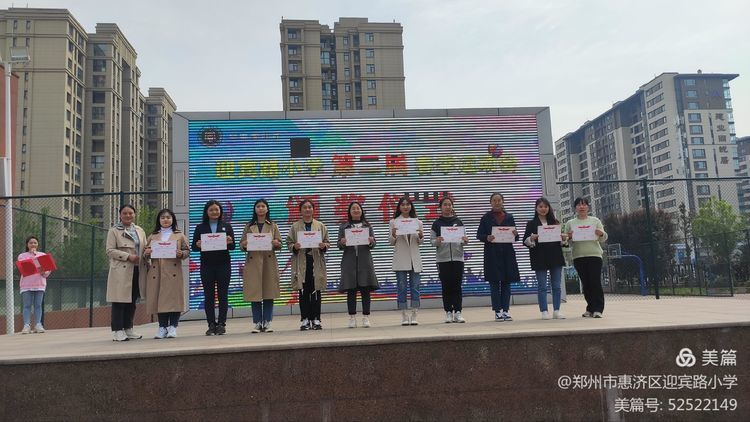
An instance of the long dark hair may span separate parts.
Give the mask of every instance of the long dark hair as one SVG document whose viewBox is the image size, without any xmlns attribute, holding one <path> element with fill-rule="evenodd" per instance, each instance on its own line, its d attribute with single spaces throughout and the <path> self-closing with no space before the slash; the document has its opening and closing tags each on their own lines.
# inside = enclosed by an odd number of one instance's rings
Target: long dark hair
<svg viewBox="0 0 750 422">
<path fill-rule="evenodd" d="M 218 206 L 220 210 L 220 214 L 218 220 L 218 221 L 222 221 L 223 219 L 223 208 L 220 202 L 216 200 L 212 199 L 208 201 L 207 201 L 205 205 L 204 206 L 202 218 L 202 223 L 207 224 L 209 223 L 209 218 L 207 212 L 208 208 L 212 206 L 212 205 L 216 205 Z"/>
<path fill-rule="evenodd" d="M 560 222 L 556 218 L 553 211 L 552 207 L 549 201 L 545 197 L 541 197 L 536 200 L 534 210 L 534 217 L 539 220 L 539 216 L 537 213 L 536 209 L 540 203 L 545 204 L 549 209 L 546 219 L 547 219 L 547 224 L 554 225 L 558 224 Z"/>
<path fill-rule="evenodd" d="M 36 236 L 32 235 L 27 237 L 24 244 L 25 246 L 25 252 L 27 252 L 29 251 L 28 244 L 30 240 L 35 239 L 39 244 L 39 240 Z"/>
<path fill-rule="evenodd" d="M 163 214 L 169 214 L 172 218 L 172 223 L 171 228 L 173 232 L 178 230 L 177 225 L 177 220 L 175 215 L 173 211 L 167 208 L 163 208 L 165 209 L 160 210 L 156 217 L 155 227 L 152 234 L 156 234 L 159 233 L 162 227 L 160 223 L 160 219 Z"/>
<path fill-rule="evenodd" d="M 395 211 L 393 217 L 394 219 L 401 215 L 401 213 L 400 208 L 403 203 L 408 203 L 410 206 L 409 216 L 412 218 L 417 218 L 417 217 L 414 205 L 410 198 L 408 196 L 404 196 L 399 199 L 399 200 L 396 206 Z"/>
<path fill-rule="evenodd" d="M 349 223 L 353 223 L 354 222 L 352 218 L 351 211 L 352 208 L 355 204 L 359 206 L 362 211 L 362 215 L 360 220 L 363 225 L 364 226 L 368 226 L 370 225 L 366 218 L 365 210 L 364 209 L 360 203 L 356 201 L 352 201 L 349 205 L 347 211 L 347 218 Z"/>
<path fill-rule="evenodd" d="M 267 212 L 266 217 L 265 219 L 270 222 L 272 222 L 272 220 L 270 214 L 270 207 L 268 203 L 265 199 L 259 199 L 254 203 L 253 207 L 253 211 L 251 220 L 249 224 L 252 225 L 257 223 L 258 219 L 257 214 L 255 210 L 256 206 L 260 203 L 264 203 L 266 206 L 268 211 Z"/>
</svg>

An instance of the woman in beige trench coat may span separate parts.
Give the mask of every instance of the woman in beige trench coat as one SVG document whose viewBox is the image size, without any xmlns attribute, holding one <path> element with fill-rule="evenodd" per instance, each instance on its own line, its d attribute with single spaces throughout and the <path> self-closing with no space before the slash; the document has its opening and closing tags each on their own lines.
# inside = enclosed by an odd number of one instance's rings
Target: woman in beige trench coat
<svg viewBox="0 0 750 422">
<path fill-rule="evenodd" d="M 162 209 L 157 216 L 155 227 L 147 240 L 143 255 L 149 262 L 146 284 L 147 299 L 146 306 L 149 313 L 158 315 L 159 328 L 154 338 L 159 339 L 177 337 L 176 329 L 182 312 L 186 310 L 185 294 L 186 290 L 184 280 L 181 261 L 189 256 L 189 245 L 186 237 L 177 227 L 176 215 L 169 209 Z M 174 241 L 175 249 L 175 258 L 152 258 L 153 247 L 158 243 L 167 244 Z"/>
<path fill-rule="evenodd" d="M 133 205 L 122 205 L 119 210 L 120 222 L 111 228 L 107 234 L 106 247 L 106 252 L 110 262 L 107 284 L 106 300 L 112 303 L 111 327 L 114 341 L 126 341 L 130 339 L 139 339 L 143 337 L 133 330 L 133 321 L 135 313 L 137 299 L 143 296 L 145 289 L 146 268 L 140 258 L 141 250 L 145 244 L 145 234 L 142 228 L 134 224 L 136 210 Z"/>
<path fill-rule="evenodd" d="M 243 271 L 243 292 L 244 300 L 251 302 L 253 321 L 252 333 L 267 332 L 272 332 L 271 322 L 273 318 L 273 309 L 274 299 L 280 296 L 278 263 L 275 251 L 282 249 L 281 236 L 277 224 L 271 220 L 268 202 L 264 199 L 260 199 L 255 202 L 252 219 L 244 228 L 240 244 L 241 249 L 247 252 L 245 264 Z M 248 237 L 262 238 L 260 235 L 270 235 L 269 249 L 257 250 L 248 250 Z"/>
</svg>

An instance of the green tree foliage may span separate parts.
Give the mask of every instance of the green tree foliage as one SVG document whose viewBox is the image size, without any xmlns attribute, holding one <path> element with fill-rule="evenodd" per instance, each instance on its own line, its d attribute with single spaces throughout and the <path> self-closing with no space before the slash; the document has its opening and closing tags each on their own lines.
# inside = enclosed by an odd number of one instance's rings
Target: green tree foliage
<svg viewBox="0 0 750 422">
<path fill-rule="evenodd" d="M 715 262 L 726 262 L 732 255 L 744 235 L 744 231 L 747 227 L 746 223 L 730 204 L 723 200 L 713 197 L 699 207 L 697 214 L 692 219 L 693 234 L 699 239 L 701 245 L 708 248 Z"/>
<path fill-rule="evenodd" d="M 638 256 L 646 266 L 647 271 L 652 252 L 652 248 L 649 243 L 652 239 L 649 234 L 653 233 L 654 268 L 658 269 L 657 276 L 663 277 L 669 274 L 669 269 L 674 258 L 674 249 L 673 244 L 676 238 L 677 228 L 670 214 L 662 210 L 650 209 L 651 227 L 647 222 L 645 210 L 637 210 L 633 212 L 624 214 L 611 214 L 604 219 L 603 223 L 608 234 L 608 244 L 620 244 L 622 252 Z M 617 260 L 614 263 L 620 277 L 638 279 L 638 268 L 631 261 Z"/>
<path fill-rule="evenodd" d="M 136 220 L 135 224 L 143 228 L 147 235 L 149 233 L 154 229 L 156 222 L 156 218 L 160 210 L 153 207 L 147 205 L 143 205 L 138 211 L 136 215 Z"/>
</svg>

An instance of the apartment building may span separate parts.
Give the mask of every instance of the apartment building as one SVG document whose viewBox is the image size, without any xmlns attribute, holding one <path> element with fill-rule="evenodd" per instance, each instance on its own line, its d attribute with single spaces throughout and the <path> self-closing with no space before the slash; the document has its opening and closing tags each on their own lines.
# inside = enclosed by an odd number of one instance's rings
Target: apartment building
<svg viewBox="0 0 750 422">
<path fill-rule="evenodd" d="M 695 180 L 735 176 L 737 152 L 729 84 L 738 74 L 705 74 L 699 71 L 693 74 L 663 73 L 642 86 L 631 96 L 614 104 L 612 108 L 594 119 L 585 123 L 577 130 L 564 136 L 556 142 L 556 155 L 558 182 L 578 182 L 653 179 L 692 179 L 667 183 L 648 183 L 646 193 L 639 183 L 580 183 L 560 185 L 562 215 L 572 215 L 574 197 L 585 196 L 592 200 L 592 207 L 598 215 L 631 211 L 644 206 L 646 199 L 651 206 L 675 213 L 682 202 L 693 210 L 713 195 L 738 207 L 737 191 L 734 184 L 708 180 L 704 182 Z"/>
<path fill-rule="evenodd" d="M 175 103 L 164 88 L 149 88 L 148 95 L 145 99 L 145 140 L 146 150 L 145 175 L 146 179 L 145 190 L 153 192 L 171 190 L 171 186 L 172 160 L 170 159 L 172 150 L 172 117 L 176 109 Z M 160 209 L 171 205 L 163 195 L 150 195 L 145 198 L 146 205 Z"/>
<path fill-rule="evenodd" d="M 283 105 L 285 111 L 325 110 L 405 109 L 405 102 L 402 27 L 399 23 L 383 23 L 369 22 L 367 18 L 340 18 L 333 29 L 315 20 L 282 20 L 280 25 Z"/>
<path fill-rule="evenodd" d="M 737 176 L 747 178 L 738 182 L 738 196 L 740 212 L 746 214 L 750 214 L 750 136 L 746 136 L 737 139 L 737 158 L 738 156 Z"/>
</svg>

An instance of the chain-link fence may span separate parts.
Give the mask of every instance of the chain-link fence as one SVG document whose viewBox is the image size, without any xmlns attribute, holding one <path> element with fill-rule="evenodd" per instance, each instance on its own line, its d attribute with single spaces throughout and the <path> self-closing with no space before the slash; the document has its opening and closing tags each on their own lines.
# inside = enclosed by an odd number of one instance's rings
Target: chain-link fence
<svg viewBox="0 0 750 422">
<path fill-rule="evenodd" d="M 169 205 L 170 192 L 120 192 L 116 193 L 12 197 L 13 236 L 12 253 L 14 262 L 20 253 L 24 252 L 26 239 L 31 235 L 39 239 L 39 250 L 52 255 L 58 267 L 48 278 L 43 307 L 43 325 L 48 328 L 64 328 L 106 326 L 110 321 L 110 309 L 106 299 L 106 282 L 108 270 L 108 260 L 105 246 L 108 229 L 119 220 L 118 211 L 121 204 L 132 204 L 137 208 L 136 223 L 149 233 L 155 228 L 157 211 Z M 23 325 L 21 316 L 22 302 L 19 287 L 20 274 L 13 264 L 15 330 L 19 332 Z M 5 249 L 5 214 L 9 198 L 0 198 L 0 243 Z M 0 333 L 5 333 L 6 300 L 4 294 L 0 293 L 3 299 L 0 303 Z M 0 273 L 0 290 L 5 291 L 5 258 Z M 149 321 L 150 315 L 140 314 L 136 317 L 143 322 Z"/>
<path fill-rule="evenodd" d="M 653 296 L 675 295 L 732 296 L 739 293 L 747 293 L 750 285 L 750 192 L 747 176 L 730 178 L 675 179 L 657 180 L 652 179 L 568 182 L 558 182 L 561 194 L 560 215 L 566 220 L 575 214 L 574 198 L 581 197 L 589 199 L 592 214 L 602 220 L 608 235 L 602 279 L 605 291 L 610 294 Z M 579 292 L 577 276 L 571 267 L 565 277 L 569 295 Z"/>
</svg>

